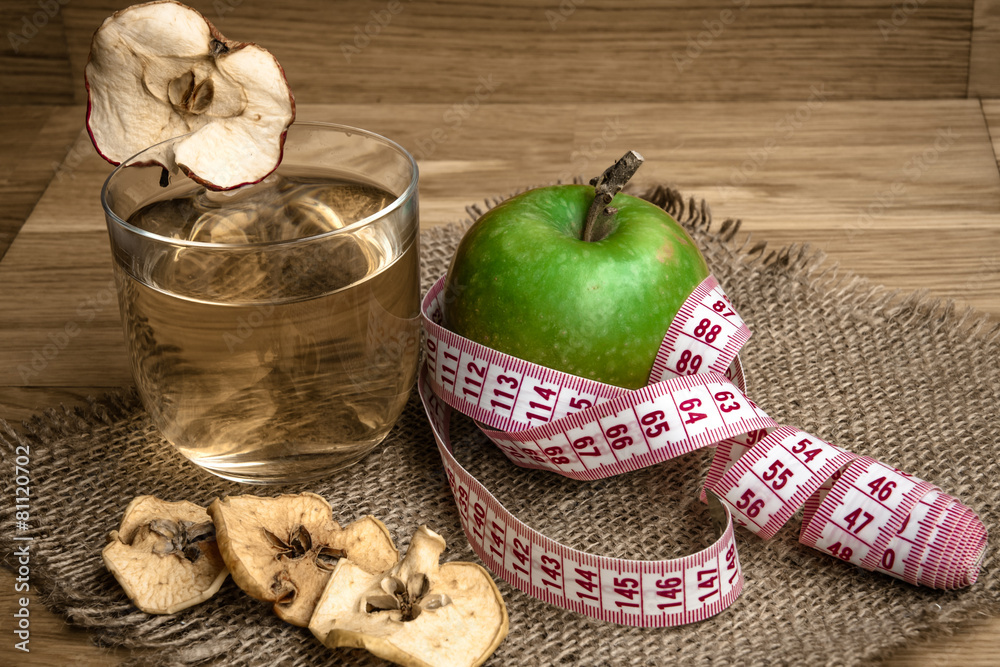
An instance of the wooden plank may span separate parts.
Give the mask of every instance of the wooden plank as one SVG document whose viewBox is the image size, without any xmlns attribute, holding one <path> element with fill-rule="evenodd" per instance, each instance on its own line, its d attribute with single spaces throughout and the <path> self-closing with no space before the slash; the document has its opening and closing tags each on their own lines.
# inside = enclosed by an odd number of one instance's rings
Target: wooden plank
<svg viewBox="0 0 1000 667">
<path fill-rule="evenodd" d="M 103 21 L 113 13 L 134 3 L 126 1 L 104 0 L 74 0 L 63 9 L 63 17 L 66 33 L 65 39 L 70 63 L 70 72 L 72 83 L 73 100 L 78 104 L 86 104 L 87 98 L 84 81 L 84 71 L 89 54 L 93 34 L 101 25 Z M 211 2 L 196 2 L 184 3 L 198 8 L 204 12 L 211 9 Z M 248 37 L 247 41 L 257 41 Z"/>
<path fill-rule="evenodd" d="M 0 56 L 0 67 L 4 73 L 0 79 L 0 85 L 5 86 L 4 101 L 14 104 L 71 104 L 74 100 L 73 81 L 67 68 L 68 64 L 63 58 L 38 55 L 25 55 L 4 54 Z"/>
<path fill-rule="evenodd" d="M 4 317 L 0 323 L 0 369 L 1 385 L 23 386 L 129 384 L 130 376 L 120 323 L 111 266 L 110 251 L 106 233 L 90 231 L 26 236 L 19 238 L 10 256 L 0 264 L 0 279 Z"/>
<path fill-rule="evenodd" d="M 298 112 L 298 120 L 332 122 L 363 127 L 398 141 L 416 157 L 420 170 L 421 224 L 439 224 L 463 218 L 465 205 L 489 196 L 509 192 L 526 185 L 552 181 L 553 165 L 567 164 L 573 136 L 574 106 L 486 105 L 458 113 L 452 104 L 387 106 L 347 105 L 303 105 Z M 39 201 L 23 233 L 62 234 L 68 231 L 94 231 L 106 234 L 105 218 L 99 200 L 100 188 L 113 168 L 96 154 L 85 131 L 79 135 L 55 181 L 56 193 Z M 510 128 L 516 128 L 513 142 Z"/>
<path fill-rule="evenodd" d="M 3 197 L 5 204 L 0 211 L 0 257 L 1 259 L 30 212 L 30 208 L 41 193 L 44 184 L 33 187 L 21 180 L 16 169 L 16 164 L 29 147 L 32 138 L 38 134 L 52 112 L 52 108 L 47 106 L 28 107 L 18 106 L 0 107 L 0 193 Z M 51 173 L 45 182 L 51 178 Z"/>
<path fill-rule="evenodd" d="M 798 229 L 807 223 L 849 229 L 978 226 L 1000 209 L 1000 178 L 978 100 L 822 102 L 817 96 L 799 101 L 740 103 L 738 113 L 725 103 L 557 105 L 484 105 L 471 112 L 457 128 L 445 121 L 452 105 L 302 105 L 300 119 L 334 121 L 367 127 L 397 140 L 415 154 L 421 167 L 422 221 L 439 224 L 463 217 L 464 205 L 527 185 L 595 174 L 630 147 L 641 151 L 648 160 L 635 179 L 638 184 L 673 182 L 686 193 L 706 198 L 717 216 L 769 222 L 768 228 Z M 105 229 L 103 216 L 96 194 L 111 168 L 95 154 L 83 134 L 69 154 L 76 163 L 59 182 L 59 196 L 40 201 L 24 231 L 38 233 Z"/>
<path fill-rule="evenodd" d="M 971 38 L 968 93 L 968 97 L 1000 97 L 1000 0 L 975 0 L 974 6 L 973 29 Z"/>
<path fill-rule="evenodd" d="M 982 100 L 982 107 L 991 139 L 995 158 L 997 160 L 998 168 L 1000 168 L 1000 99 L 994 99 L 992 100 Z"/>
<path fill-rule="evenodd" d="M 4 255 L 38 200 L 60 166 L 68 163 L 68 153 L 81 129 L 82 107 L 26 106 L 0 106 L 0 196 L 5 204 L 0 210 L 0 259 Z M 57 176 L 64 177 L 61 171 Z"/>
<path fill-rule="evenodd" d="M 513 191 L 526 185 L 546 183 L 552 181 L 552 165 L 567 163 L 573 135 L 572 119 L 576 113 L 574 105 L 511 105 L 484 103 L 478 106 L 467 106 L 458 100 L 444 104 L 362 105 L 305 105 L 300 114 L 301 119 L 340 123 L 367 128 L 399 142 L 416 158 L 420 172 L 420 213 L 422 226 L 442 224 L 465 218 L 465 206 L 485 197 Z"/>
<path fill-rule="evenodd" d="M 76 385 L 59 387 L 0 387 L 0 418 L 6 421 L 14 427 L 19 428 L 22 422 L 48 410 L 72 409 L 85 406 L 90 398 L 97 398 L 107 393 L 134 385 L 130 380 L 121 386 L 104 386 L 82 387 Z"/>
<path fill-rule="evenodd" d="M 0 22 L 3 38 L 0 42 L 0 87 L 3 91 L 3 104 L 66 104 L 72 102 L 74 94 L 62 10 L 67 1 L 7 0 L 0 6 Z"/>
<path fill-rule="evenodd" d="M 59 235 L 65 232 L 90 231 L 106 231 L 105 219 L 100 201 L 100 193 L 103 182 L 114 168 L 96 153 L 86 132 L 81 119 L 78 115 L 75 119 L 75 138 L 66 154 L 65 158 L 55 170 L 48 189 L 55 192 L 54 196 L 42 196 L 22 228 L 22 234 L 43 233 Z M 73 206 L 65 205 L 72 200 Z"/>
<path fill-rule="evenodd" d="M 958 630 L 953 636 L 939 638 L 931 641 L 923 640 L 894 652 L 884 664 L 888 667 L 939 667 L 943 665 L 970 667 L 995 667 L 1000 650 L 1000 617 L 974 623 Z"/>
<path fill-rule="evenodd" d="M 458 101 L 475 96 L 483 78 L 497 82 L 495 102 L 585 103 L 596 100 L 645 101 L 796 99 L 815 84 L 826 83 L 832 98 L 927 98 L 966 96 L 973 0 L 928 0 L 908 14 L 891 0 L 841 0 L 833 3 L 730 0 L 658 2 L 635 0 L 615 4 L 529 0 L 484 4 L 462 0 L 388 3 L 384 0 L 326 4 L 313 0 L 288 0 L 277 12 L 272 5 L 231 0 L 192 0 L 228 37 L 259 42 L 278 56 L 299 99 L 313 103 L 393 103 Z M 64 9 L 76 102 L 85 100 L 82 76 L 92 33 L 119 4 L 105 0 L 75 0 Z"/>
<path fill-rule="evenodd" d="M 635 178 L 638 183 L 673 182 L 684 192 L 707 199 L 717 218 L 741 218 L 755 229 L 763 223 L 769 229 L 838 228 L 848 230 L 929 228 L 993 224 L 1000 209 L 1000 182 L 978 100 L 961 100 L 905 102 L 879 101 L 824 102 L 813 96 L 798 102 L 740 103 L 738 114 L 727 104 L 639 105 L 626 108 L 613 105 L 581 105 L 571 160 L 574 166 L 585 162 L 588 177 L 630 148 L 638 150 L 648 159 Z M 621 120 L 619 130 L 611 143 L 602 140 L 617 113 Z"/>
<path fill-rule="evenodd" d="M 927 289 L 934 298 L 954 300 L 959 308 L 972 307 L 1000 321 L 1000 225 L 978 229 L 957 229 L 947 226 L 937 229 L 915 229 L 911 230 L 873 229 L 854 236 L 841 229 L 810 228 L 797 230 L 769 229 L 764 225 L 762 230 L 753 232 L 753 238 L 767 240 L 769 250 L 792 244 L 808 243 L 812 249 L 820 249 L 843 270 L 866 277 L 874 282 L 907 292 Z M 752 229 L 757 225 L 746 225 Z"/>
<path fill-rule="evenodd" d="M 126 649 L 110 650 L 94 646 L 85 630 L 70 626 L 62 616 L 49 612 L 37 597 L 30 601 L 30 652 L 25 653 L 13 648 L 13 642 L 6 642 L 0 645 L 0 663 L 21 667 L 51 667 L 55 665 L 70 667 L 106 667 L 120 663 L 130 656 Z M 20 594 L 14 593 L 15 575 L 5 568 L 0 568 L 0 609 L 7 611 L 19 608 L 17 601 Z"/>
</svg>

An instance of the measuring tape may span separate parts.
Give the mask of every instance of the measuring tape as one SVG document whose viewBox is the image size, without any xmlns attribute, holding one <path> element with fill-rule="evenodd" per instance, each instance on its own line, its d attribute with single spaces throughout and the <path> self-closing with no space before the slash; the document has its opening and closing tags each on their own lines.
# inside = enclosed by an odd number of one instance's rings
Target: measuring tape
<svg viewBox="0 0 1000 667">
<path fill-rule="evenodd" d="M 971 510 L 936 487 L 874 459 L 849 452 L 801 430 L 776 423 L 745 395 L 746 383 L 738 352 L 752 334 L 711 275 L 689 295 L 663 338 L 646 387 L 628 390 L 563 373 L 490 349 L 443 328 L 444 277 L 433 286 L 422 303 L 425 343 L 419 388 L 469 543 L 493 573 L 527 594 L 569 610 L 621 624 L 648 627 L 676 626 L 709 618 L 729 606 L 742 592 L 743 578 L 733 536 L 736 524 L 768 540 L 801 508 L 803 512 L 800 542 L 868 570 L 877 570 L 909 582 L 948 590 L 974 584 L 986 546 L 986 528 Z M 706 446 L 717 446 L 702 494 L 718 532 L 718 540 L 705 550 L 679 559 L 647 561 L 610 558 L 570 549 L 523 524 L 453 457 L 449 436 L 450 408 L 471 417 L 515 465 L 548 470 L 577 480 L 594 480 L 647 467 Z"/>
</svg>

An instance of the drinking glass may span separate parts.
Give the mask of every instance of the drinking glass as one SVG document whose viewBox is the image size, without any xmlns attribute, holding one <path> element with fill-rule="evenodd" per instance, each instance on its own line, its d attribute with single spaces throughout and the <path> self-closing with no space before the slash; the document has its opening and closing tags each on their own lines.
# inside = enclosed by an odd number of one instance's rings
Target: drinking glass
<svg viewBox="0 0 1000 667">
<path fill-rule="evenodd" d="M 288 130 L 281 167 L 263 182 L 231 192 L 209 192 L 182 173 L 169 174 L 140 153 L 113 170 L 101 192 L 109 231 L 120 311 L 133 378 L 145 408 L 162 435 L 187 458 L 220 477 L 247 483 L 292 483 L 324 476 L 357 462 L 384 439 L 403 409 L 416 379 L 419 342 L 418 175 L 415 160 L 400 145 L 371 132 L 341 125 L 295 122 Z"/>
</svg>

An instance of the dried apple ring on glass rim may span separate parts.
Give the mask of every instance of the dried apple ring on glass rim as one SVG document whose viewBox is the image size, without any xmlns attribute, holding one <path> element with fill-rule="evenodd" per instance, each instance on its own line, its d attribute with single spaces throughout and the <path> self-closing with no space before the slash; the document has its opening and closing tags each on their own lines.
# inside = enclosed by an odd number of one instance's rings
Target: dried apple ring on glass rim
<svg viewBox="0 0 1000 667">
<path fill-rule="evenodd" d="M 228 40 L 200 12 L 172 0 L 164 0 L 129 7 L 107 18 L 94 35 L 85 75 L 88 98 L 87 127 L 97 152 L 114 165 L 156 144 L 150 159 L 172 172 L 179 170 L 210 189 L 225 190 L 261 181 L 280 164 L 286 131 L 295 118 L 295 104 L 282 69 L 273 55 L 255 44 Z"/>
</svg>

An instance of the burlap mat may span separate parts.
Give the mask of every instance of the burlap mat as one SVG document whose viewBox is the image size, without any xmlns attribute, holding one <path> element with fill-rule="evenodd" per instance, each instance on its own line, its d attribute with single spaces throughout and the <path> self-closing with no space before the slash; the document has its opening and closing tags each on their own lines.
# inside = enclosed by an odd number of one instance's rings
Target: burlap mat
<svg viewBox="0 0 1000 667">
<path fill-rule="evenodd" d="M 798 426 L 856 452 L 871 455 L 935 483 L 976 510 L 990 531 L 999 535 L 1000 374 L 996 328 L 989 329 L 985 319 L 915 295 L 904 297 L 838 273 L 801 247 L 772 251 L 737 234 L 738 224 L 726 223 L 712 230 L 707 210 L 659 188 L 649 196 L 681 218 L 703 249 L 710 265 L 756 335 L 743 352 L 751 397 L 780 422 Z M 118 525 L 124 505 L 138 493 L 205 504 L 223 494 L 312 490 L 328 498 L 343 523 L 369 512 L 384 521 L 404 549 L 412 530 L 423 522 L 441 532 L 450 544 L 444 560 L 476 560 L 464 537 L 423 410 L 415 396 L 388 440 L 362 463 L 327 480 L 300 487 L 251 488 L 216 479 L 186 462 L 157 435 L 133 394 L 98 399 L 85 410 L 49 412 L 17 430 L 1 423 L 3 497 L 12 499 L 14 446 L 30 445 L 33 597 L 89 631 L 98 644 L 138 649 L 137 664 L 190 665 L 214 658 L 222 665 L 379 665 L 363 651 L 328 651 L 305 630 L 288 626 L 229 582 L 208 602 L 173 616 L 147 616 L 133 608 L 99 559 L 106 532 Z M 980 579 L 972 588 L 952 593 L 917 588 L 880 574 L 868 573 L 798 544 L 798 518 L 768 543 L 740 530 L 738 544 L 746 578 L 745 592 L 733 607 L 711 620 L 678 629 L 636 629 L 597 622 L 532 599 L 500 582 L 509 610 L 511 631 L 489 665 L 662 665 L 676 658 L 683 664 L 851 664 L 880 657 L 917 638 L 949 632 L 968 619 L 987 617 L 1000 611 L 995 549 L 988 549 Z M 590 484 L 513 466 L 463 417 L 457 416 L 452 426 L 458 459 L 524 521 L 568 545 L 616 557 L 672 558 L 705 546 L 712 540 L 706 509 L 695 500 L 710 459 L 706 450 L 645 470 Z M 457 224 L 422 233 L 424 289 L 444 270 L 464 227 Z M 7 567 L 14 567 L 15 510 L 4 502 L 0 542 Z"/>
</svg>

